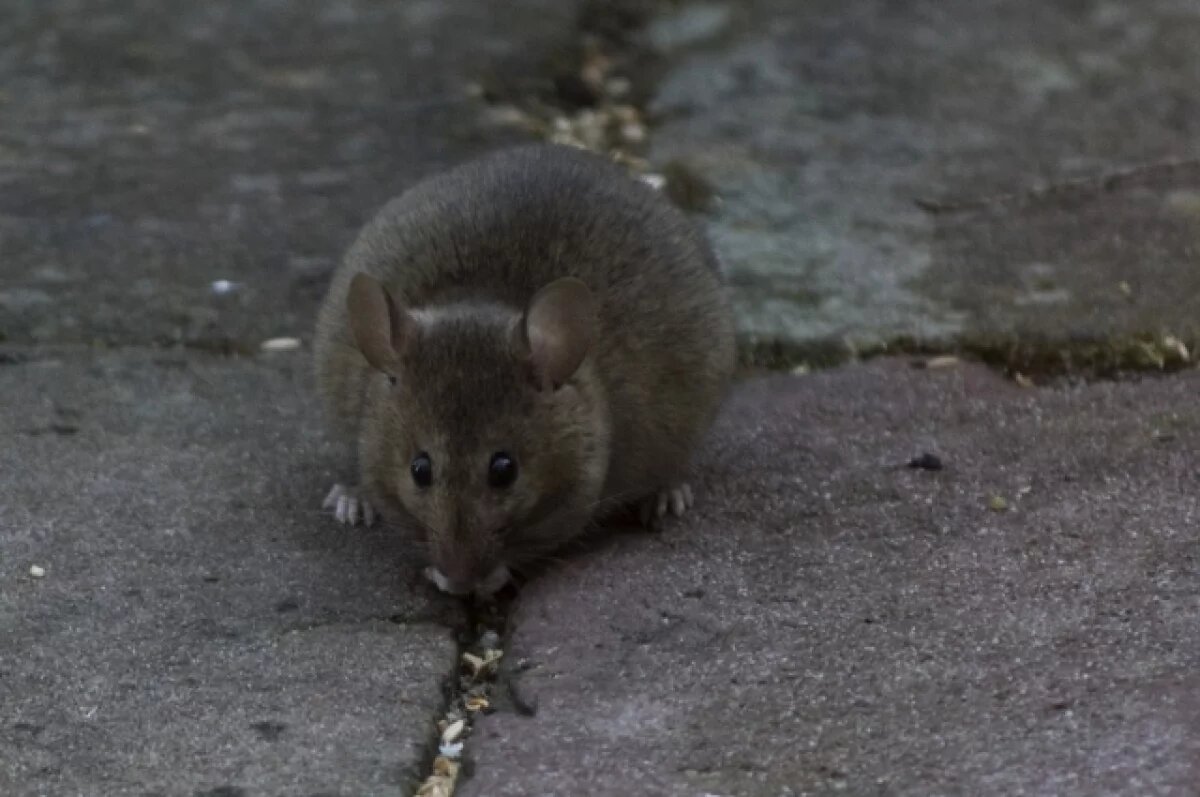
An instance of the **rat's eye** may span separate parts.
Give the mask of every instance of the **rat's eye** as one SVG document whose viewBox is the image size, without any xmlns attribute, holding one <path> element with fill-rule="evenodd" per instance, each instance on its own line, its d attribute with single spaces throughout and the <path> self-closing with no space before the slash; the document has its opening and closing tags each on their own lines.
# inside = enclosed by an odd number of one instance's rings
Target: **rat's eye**
<svg viewBox="0 0 1200 797">
<path fill-rule="evenodd" d="M 391 374 L 386 375 L 390 385 L 395 386 L 397 383 L 397 377 Z"/>
<path fill-rule="evenodd" d="M 412 461 L 410 465 L 410 471 L 414 482 L 418 487 L 425 488 L 431 485 L 432 479 L 432 463 L 428 454 L 424 452 L 420 452 Z"/>
<path fill-rule="evenodd" d="M 488 480 L 489 485 L 494 488 L 506 488 L 514 482 L 518 473 L 518 467 L 515 459 L 503 452 L 497 452 L 492 456 L 489 467 Z"/>
</svg>

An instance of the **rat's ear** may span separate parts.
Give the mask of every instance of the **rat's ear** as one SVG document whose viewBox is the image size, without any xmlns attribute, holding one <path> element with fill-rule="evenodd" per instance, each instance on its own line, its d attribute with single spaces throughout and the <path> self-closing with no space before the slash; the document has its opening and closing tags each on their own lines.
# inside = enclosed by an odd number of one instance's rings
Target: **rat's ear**
<svg viewBox="0 0 1200 797">
<path fill-rule="evenodd" d="M 363 273 L 357 273 L 351 280 L 347 297 L 347 308 L 350 327 L 356 344 L 371 366 L 382 371 L 390 371 L 398 363 L 402 350 L 411 337 L 415 323 L 406 311 L 398 306 L 379 281 Z"/>
<path fill-rule="evenodd" d="M 517 328 L 518 349 L 527 359 L 539 389 L 556 389 L 570 378 L 582 363 L 593 342 L 597 325 L 595 304 L 590 291 L 582 281 L 569 277 L 553 281 L 538 291 L 532 298 Z"/>
</svg>

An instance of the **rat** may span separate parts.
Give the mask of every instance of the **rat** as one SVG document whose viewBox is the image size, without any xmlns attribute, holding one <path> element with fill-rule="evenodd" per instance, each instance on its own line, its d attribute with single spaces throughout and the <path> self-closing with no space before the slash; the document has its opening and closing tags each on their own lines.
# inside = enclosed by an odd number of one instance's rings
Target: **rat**
<svg viewBox="0 0 1200 797">
<path fill-rule="evenodd" d="M 422 180 L 386 204 L 363 228 L 336 269 L 318 315 L 314 348 L 317 385 L 336 435 L 354 445 L 358 484 L 335 484 L 323 501 L 341 523 L 370 525 L 378 515 L 419 535 L 431 561 L 426 573 L 444 592 L 491 595 L 521 571 L 544 561 L 609 513 L 637 508 L 643 523 L 654 529 L 667 514 L 682 515 L 694 502 L 684 472 L 728 393 L 736 362 L 735 332 L 727 286 L 707 238 L 695 223 L 654 189 L 607 158 L 563 145 L 533 144 L 498 150 Z"/>
</svg>

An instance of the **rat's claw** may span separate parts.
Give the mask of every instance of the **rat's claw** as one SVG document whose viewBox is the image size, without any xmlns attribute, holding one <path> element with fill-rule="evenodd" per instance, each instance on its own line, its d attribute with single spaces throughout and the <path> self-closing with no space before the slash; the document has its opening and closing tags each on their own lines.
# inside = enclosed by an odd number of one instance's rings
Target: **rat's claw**
<svg viewBox="0 0 1200 797">
<path fill-rule="evenodd" d="M 366 499 L 358 495 L 356 490 L 344 486 L 340 484 L 335 484 L 327 495 L 322 504 L 323 508 L 332 510 L 337 522 L 353 526 L 358 524 L 360 517 L 366 527 L 374 523 L 376 516 L 374 509 Z"/>
<path fill-rule="evenodd" d="M 690 486 L 684 483 L 668 491 L 670 510 L 675 516 L 680 517 L 691 507 L 694 501 L 694 497 Z"/>
<path fill-rule="evenodd" d="M 341 484 L 334 484 L 322 502 L 322 509 L 331 509 L 336 507 L 339 496 L 346 490 Z"/>
<path fill-rule="evenodd" d="M 682 516 L 694 504 L 694 493 L 688 484 L 682 483 L 673 487 L 662 490 L 646 498 L 640 506 L 640 518 L 643 525 L 649 528 L 656 528 L 668 513 L 677 517 Z"/>
<path fill-rule="evenodd" d="M 336 514 L 338 521 L 352 526 L 357 524 L 358 518 L 358 510 L 357 503 L 352 496 L 346 495 L 339 496 Z"/>
</svg>

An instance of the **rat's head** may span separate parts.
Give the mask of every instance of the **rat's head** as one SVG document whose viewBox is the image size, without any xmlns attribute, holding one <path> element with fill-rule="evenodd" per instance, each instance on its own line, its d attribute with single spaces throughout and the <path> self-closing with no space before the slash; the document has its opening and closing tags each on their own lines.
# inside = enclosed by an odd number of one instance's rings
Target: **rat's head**
<svg viewBox="0 0 1200 797">
<path fill-rule="evenodd" d="M 597 499 L 605 474 L 608 441 L 606 411 L 585 361 L 597 328 L 591 294 L 583 283 L 570 277 L 554 281 L 537 292 L 523 309 L 467 303 L 446 305 L 433 309 L 410 309 L 397 302 L 378 281 L 360 273 L 353 278 L 348 295 L 349 320 L 357 346 L 378 375 L 369 387 L 362 450 L 365 486 L 377 495 L 401 505 L 425 537 L 439 587 L 450 592 L 492 592 L 505 582 L 510 571 L 543 557 L 579 530 L 586 508 Z"/>
</svg>

